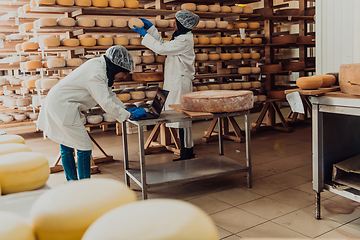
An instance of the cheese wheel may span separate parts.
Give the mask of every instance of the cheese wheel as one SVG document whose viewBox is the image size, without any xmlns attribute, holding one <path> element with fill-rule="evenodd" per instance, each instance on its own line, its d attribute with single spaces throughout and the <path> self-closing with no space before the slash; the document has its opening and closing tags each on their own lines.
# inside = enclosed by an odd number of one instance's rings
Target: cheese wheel
<svg viewBox="0 0 360 240">
<path fill-rule="evenodd" d="M 251 81 L 250 84 L 251 82 L 251 87 L 254 88 L 259 89 L 257 88 L 261 88 L 261 82 L 259 81 Z"/>
<path fill-rule="evenodd" d="M 210 44 L 221 44 L 221 38 L 219 37 L 211 37 L 210 40 Z"/>
<path fill-rule="evenodd" d="M 251 40 L 252 44 L 261 44 L 262 43 L 262 39 L 260 38 L 252 38 Z"/>
<path fill-rule="evenodd" d="M 65 60 L 62 58 L 51 58 L 47 60 L 47 64 L 48 68 L 64 67 L 65 67 Z"/>
<path fill-rule="evenodd" d="M 323 79 L 321 77 L 317 77 L 315 74 L 315 76 L 309 77 L 301 77 L 296 80 L 296 85 L 300 88 L 306 90 L 312 90 L 317 89 L 321 87 L 323 83 Z"/>
<path fill-rule="evenodd" d="M 0 135 L 0 144 L 17 143 L 21 144 L 25 144 L 25 139 L 22 137 L 18 135 L 6 134 L 8 135 Z"/>
<path fill-rule="evenodd" d="M 141 28 L 144 26 L 143 22 L 138 18 L 130 18 L 130 20 L 128 22 L 128 27 L 130 28 L 134 28 L 133 26 L 135 25 L 136 27 Z"/>
<path fill-rule="evenodd" d="M 49 177 L 50 173 L 49 165 L 48 161 L 42 154 L 33 152 L 17 152 L 0 156 L 0 179 L 2 190 L 5 194 L 32 190 L 36 189 L 44 185 Z"/>
<path fill-rule="evenodd" d="M 238 68 L 238 73 L 241 74 L 246 74 L 244 75 L 248 74 L 251 74 L 251 68 L 249 67 L 242 67 Z"/>
<path fill-rule="evenodd" d="M 30 7 L 32 8 L 36 7 L 36 1 L 34 0 L 30 0 Z"/>
<path fill-rule="evenodd" d="M 112 22 L 113 27 L 124 27 L 128 26 L 128 21 L 126 19 L 122 19 L 118 18 L 120 19 L 113 19 Z"/>
<path fill-rule="evenodd" d="M 194 45 L 198 44 L 199 42 L 198 38 L 194 37 L 193 39 L 194 43 Z"/>
<path fill-rule="evenodd" d="M 42 43 L 42 46 L 45 47 L 55 47 L 60 46 L 60 40 L 58 38 L 54 37 L 47 37 L 49 38 L 44 38 L 41 43 Z"/>
<path fill-rule="evenodd" d="M 218 84 L 210 84 L 206 86 L 209 88 L 207 89 L 212 90 L 220 90 L 220 85 Z"/>
<path fill-rule="evenodd" d="M 220 55 L 216 53 L 211 53 L 213 54 L 208 54 L 208 60 L 215 61 L 219 60 L 220 59 Z"/>
<path fill-rule="evenodd" d="M 248 26 L 248 24 L 247 23 L 239 22 L 237 23 L 235 23 L 236 28 L 247 28 Z"/>
<path fill-rule="evenodd" d="M 260 23 L 258 22 L 249 22 L 248 24 L 248 28 L 252 29 L 256 29 L 260 28 Z"/>
<path fill-rule="evenodd" d="M 141 39 L 139 38 L 131 38 L 129 41 L 130 45 L 141 45 Z"/>
<path fill-rule="evenodd" d="M 84 179 L 80 181 L 72 181 L 49 190 L 40 196 L 31 207 L 30 212 L 30 217 L 33 229 L 39 240 L 56 239 L 80 240 L 88 227 L 99 217 L 109 211 L 123 205 L 136 201 L 136 196 L 134 192 L 127 187 L 123 182 L 111 179 L 99 178 L 97 179 Z"/>
<path fill-rule="evenodd" d="M 137 100 L 144 99 L 145 97 L 145 92 L 141 91 L 132 91 L 131 93 L 130 91 L 131 99 Z"/>
<path fill-rule="evenodd" d="M 242 54 L 240 53 L 231 53 L 231 59 L 236 60 L 238 60 L 242 58 Z"/>
<path fill-rule="evenodd" d="M 106 122 L 115 122 L 116 120 L 117 119 L 113 117 L 109 114 L 105 113 L 101 116 L 103 116 L 103 121 Z"/>
<path fill-rule="evenodd" d="M 242 44 L 243 42 L 242 38 L 240 37 L 233 37 L 232 41 L 234 45 L 235 44 Z"/>
<path fill-rule="evenodd" d="M 6 40 L 6 35 L 2 33 L 0 33 L 0 40 Z"/>
<path fill-rule="evenodd" d="M 155 58 L 156 62 L 160 63 L 164 63 L 166 59 L 166 56 L 162 55 L 157 55 Z"/>
<path fill-rule="evenodd" d="M 231 90 L 232 89 L 232 85 L 229 83 L 227 84 L 221 84 L 220 86 L 221 90 Z"/>
<path fill-rule="evenodd" d="M 25 42 L 21 44 L 21 49 L 25 51 L 28 50 L 35 50 L 39 49 L 39 44 L 35 42 Z"/>
<path fill-rule="evenodd" d="M 75 0 L 75 5 L 78 6 L 84 6 L 86 7 L 91 6 L 92 2 L 91 0 Z"/>
<path fill-rule="evenodd" d="M 159 240 L 172 239 L 183 239 L 212 240 L 219 239 L 216 227 L 212 220 L 203 210 L 192 204 L 184 201 L 168 199 L 152 199 L 154 200 L 141 201 L 129 204 L 115 209 L 107 213 L 94 222 L 85 233 L 82 240 L 91 240 L 100 239 L 104 240 L 117 239 L 139 239 L 146 240 L 155 239 Z M 124 226 L 120 228 L 117 226 Z"/>
<path fill-rule="evenodd" d="M 209 5 L 209 12 L 220 12 L 221 10 L 221 9 L 220 5 Z"/>
<path fill-rule="evenodd" d="M 80 45 L 83 46 L 95 46 L 96 44 L 96 39 L 91 37 L 87 37 L 80 39 Z"/>
<path fill-rule="evenodd" d="M 197 8 L 195 3 L 185 3 L 181 5 L 181 8 L 182 10 L 195 11 L 196 9 Z"/>
<path fill-rule="evenodd" d="M 95 25 L 95 19 L 87 17 L 82 17 L 77 20 L 77 24 L 78 26 L 87 27 L 94 27 Z"/>
<path fill-rule="evenodd" d="M 197 86 L 196 89 L 197 87 L 197 91 L 204 91 L 209 90 L 208 86 Z"/>
<path fill-rule="evenodd" d="M 232 37 L 221 37 L 221 40 L 222 44 L 232 44 Z"/>
<path fill-rule="evenodd" d="M 72 39 L 62 39 L 61 41 L 61 45 L 66 46 L 74 47 L 75 46 L 79 46 L 80 42 L 79 40 L 75 38 L 70 38 Z"/>
<path fill-rule="evenodd" d="M 313 76 L 319 77 L 323 79 L 323 83 L 321 87 L 328 87 L 332 86 L 335 82 L 336 81 L 336 77 L 333 75 L 315 75 Z"/>
<path fill-rule="evenodd" d="M 16 99 L 16 106 L 18 107 L 22 107 L 29 106 L 31 103 L 31 99 L 22 97 L 18 97 L 20 98 Z"/>
<path fill-rule="evenodd" d="M 76 22 L 75 19 L 67 17 L 61 17 L 63 18 L 59 18 L 57 21 L 57 24 L 60 26 L 72 27 L 75 26 Z"/>
<path fill-rule="evenodd" d="M 245 59 L 250 59 L 251 57 L 251 53 L 242 53 L 242 58 Z"/>
<path fill-rule="evenodd" d="M 229 68 L 219 68 L 217 71 L 218 74 L 230 74 L 231 73 L 231 69 Z"/>
<path fill-rule="evenodd" d="M 56 26 L 57 24 L 57 22 L 55 18 L 40 18 L 37 23 L 37 26 L 40 27 L 45 27 Z"/>
<path fill-rule="evenodd" d="M 74 4 L 74 0 L 56 0 L 56 4 L 58 5 L 69 6 L 73 6 Z"/>
<path fill-rule="evenodd" d="M 210 91 L 205 91 L 189 93 L 181 95 L 181 105 L 183 110 L 198 112 L 231 112 L 242 111 L 250 109 L 253 107 L 253 95 L 252 91 L 242 91 L 220 90 L 212 90 Z"/>
<path fill-rule="evenodd" d="M 36 4 L 43 5 L 55 5 L 55 0 L 35 0 Z"/>
<path fill-rule="evenodd" d="M 266 100 L 266 95 L 259 95 L 258 97 L 258 101 L 261 102 L 267 101 Z"/>
<path fill-rule="evenodd" d="M 122 8 L 126 5 L 125 4 L 123 0 L 109 0 L 109 3 L 108 3 L 110 7 L 115 7 Z"/>
<path fill-rule="evenodd" d="M 102 46 L 112 46 L 113 44 L 113 40 L 112 38 L 105 37 L 97 39 L 97 45 Z"/>
<path fill-rule="evenodd" d="M 25 4 L 23 7 L 23 12 L 26 13 L 30 11 L 31 9 L 31 8 L 30 4 Z"/>
<path fill-rule="evenodd" d="M 231 6 L 231 12 L 236 13 L 243 13 L 243 7 L 239 6 Z"/>
<path fill-rule="evenodd" d="M 124 0 L 124 4 L 126 8 L 132 8 L 136 9 L 134 8 L 139 8 L 139 2 L 136 0 Z"/>
<path fill-rule="evenodd" d="M 33 79 L 29 79 L 23 82 L 25 82 L 25 87 L 28 88 L 35 88 L 35 83 L 37 79 L 38 81 L 38 78 L 31 78 Z M 29 102 L 28 106 L 30 104 Z"/>
<path fill-rule="evenodd" d="M 195 27 L 198 28 L 205 28 L 206 26 L 205 21 L 200 20 L 197 26 Z"/>
<path fill-rule="evenodd" d="M 42 64 L 41 61 L 29 61 L 25 63 L 25 68 L 27 71 L 34 70 L 41 68 L 42 68 Z"/>
<path fill-rule="evenodd" d="M 41 89 L 48 90 L 50 89 L 58 83 L 59 81 L 58 79 L 54 79 L 46 78 L 48 79 L 43 79 L 41 82 Z"/>
<path fill-rule="evenodd" d="M 198 37 L 198 40 L 199 44 L 203 44 L 206 45 L 210 43 L 210 38 L 208 37 Z"/>
<path fill-rule="evenodd" d="M 99 27 L 111 27 L 112 25 L 112 20 L 107 18 L 100 18 L 96 19 L 96 26 Z"/>
<path fill-rule="evenodd" d="M 242 87 L 242 83 L 240 82 L 233 82 L 231 83 L 230 83 L 233 90 L 240 90 Z"/>
<path fill-rule="evenodd" d="M 107 7 L 108 5 L 108 0 L 91 0 L 92 2 L 92 6 L 99 7 Z"/>
<path fill-rule="evenodd" d="M 220 53 L 220 59 L 223 60 L 231 60 L 231 53 Z"/>
<path fill-rule="evenodd" d="M 16 51 L 22 51 L 23 49 L 22 48 L 22 44 L 18 43 L 20 44 L 16 44 L 15 47 Z"/>
<path fill-rule="evenodd" d="M 27 32 L 33 29 L 34 27 L 34 26 L 32 22 L 30 23 L 26 23 L 22 24 L 23 28 L 24 31 Z"/>
<path fill-rule="evenodd" d="M 120 93 L 122 94 L 117 94 L 117 97 L 123 102 L 127 101 L 131 99 L 131 97 L 129 93 Z"/>
<path fill-rule="evenodd" d="M 261 56 L 260 53 L 251 53 L 251 58 L 254 59 L 260 59 Z"/>
<path fill-rule="evenodd" d="M 144 63 L 151 64 L 149 63 L 154 63 L 155 62 L 155 58 L 152 54 L 152 56 L 143 56 L 141 57 L 141 61 Z"/>
<path fill-rule="evenodd" d="M 250 89 L 251 87 L 251 83 L 249 82 L 242 82 L 242 89 Z"/>
<path fill-rule="evenodd" d="M 7 211 L 0 211 L 0 239 L 7 240 L 34 240 L 36 239 L 32 230 L 30 226 L 23 217 L 14 213 Z M 0 196 L 1 194 L 1 187 L 0 189 Z"/>
<path fill-rule="evenodd" d="M 228 22 L 226 21 L 218 21 L 217 20 L 216 25 L 217 28 L 226 29 L 228 28 Z"/>
<path fill-rule="evenodd" d="M 79 58 L 75 58 L 71 59 L 67 59 L 66 62 L 66 66 L 70 67 L 74 67 L 79 66 L 83 63 L 83 60 Z"/>
<path fill-rule="evenodd" d="M 204 53 L 196 53 L 195 58 L 195 60 L 200 61 L 207 61 L 208 59 L 208 54 Z"/>
<path fill-rule="evenodd" d="M 113 39 L 114 41 L 114 45 L 120 45 L 125 46 L 129 44 L 129 42 L 128 38 L 124 37 L 117 37 Z"/>
<path fill-rule="evenodd" d="M 259 74 L 261 72 L 261 68 L 259 67 L 251 67 L 251 70 L 252 74 Z"/>
<path fill-rule="evenodd" d="M 255 94 L 253 99 L 254 103 L 258 102 L 258 96 L 256 95 Z"/>
<path fill-rule="evenodd" d="M 206 5 L 197 5 L 196 8 L 197 11 L 207 12 L 209 9 L 210 8 Z"/>
<path fill-rule="evenodd" d="M 221 6 L 221 12 L 228 13 L 230 13 L 232 11 L 231 7 L 227 6 Z"/>
<path fill-rule="evenodd" d="M 245 6 L 243 9 L 243 13 L 246 14 L 252 14 L 253 12 L 253 8 L 249 6 Z"/>
<path fill-rule="evenodd" d="M 165 28 L 169 27 L 169 22 L 168 20 L 160 19 L 156 19 L 156 26 L 161 28 Z"/>
<path fill-rule="evenodd" d="M 216 27 L 216 22 L 211 20 L 207 20 L 209 21 L 205 21 L 205 27 L 207 28 L 211 28 L 211 29 Z"/>
</svg>

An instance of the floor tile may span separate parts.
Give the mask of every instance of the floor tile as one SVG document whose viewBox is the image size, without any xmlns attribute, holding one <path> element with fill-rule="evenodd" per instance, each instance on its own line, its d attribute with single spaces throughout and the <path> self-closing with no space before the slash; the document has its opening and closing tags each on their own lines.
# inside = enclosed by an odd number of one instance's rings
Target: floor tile
<svg viewBox="0 0 360 240">
<path fill-rule="evenodd" d="M 283 191 L 267 196 L 269 198 L 283 203 L 290 206 L 297 208 L 302 208 L 310 205 L 314 205 L 315 203 L 315 194 L 311 194 L 301 191 L 294 189 L 288 189 Z"/>
<path fill-rule="evenodd" d="M 206 196 L 202 196 L 202 197 L 191 199 L 190 198 L 189 202 L 196 205 L 206 212 L 207 214 L 211 214 L 222 211 L 224 210 L 232 207 L 231 205 L 216 199 L 211 197 Z"/>
<path fill-rule="evenodd" d="M 252 182 L 252 188 L 248 189 L 249 191 L 265 196 L 279 192 L 284 190 L 289 188 L 280 184 L 277 184 L 273 182 L 267 181 L 263 179 L 259 179 Z"/>
<path fill-rule="evenodd" d="M 313 189 L 313 184 L 312 182 L 308 182 L 306 183 L 298 186 L 292 187 L 295 189 L 306 192 L 310 194 L 315 194 L 315 191 Z M 325 191 L 321 192 L 321 199 L 322 201 L 328 198 L 333 197 L 337 194 L 335 194 L 329 191 L 323 190 Z"/>
<path fill-rule="evenodd" d="M 328 239 L 326 240 L 333 239 L 359 239 L 360 237 L 360 231 L 357 229 L 352 228 L 345 225 L 346 226 L 342 226 L 324 234 L 314 239 Z"/>
<path fill-rule="evenodd" d="M 230 236 L 222 239 L 225 240 L 241 240 L 241 238 L 236 235 L 232 235 Z"/>
<path fill-rule="evenodd" d="M 219 237 L 219 239 L 222 239 L 230 236 L 234 234 L 224 229 L 217 226 L 218 233 Z"/>
<path fill-rule="evenodd" d="M 233 188 L 228 190 L 220 191 L 215 193 L 209 194 L 209 196 L 234 206 L 254 200 L 262 197 L 262 196 L 243 189 L 237 188 Z"/>
<path fill-rule="evenodd" d="M 285 186 L 292 187 L 300 185 L 305 183 L 309 181 L 310 180 L 304 177 L 292 174 L 285 172 L 278 174 L 266 177 L 264 180 L 267 180 L 272 181 L 272 182 L 281 184 Z"/>
</svg>

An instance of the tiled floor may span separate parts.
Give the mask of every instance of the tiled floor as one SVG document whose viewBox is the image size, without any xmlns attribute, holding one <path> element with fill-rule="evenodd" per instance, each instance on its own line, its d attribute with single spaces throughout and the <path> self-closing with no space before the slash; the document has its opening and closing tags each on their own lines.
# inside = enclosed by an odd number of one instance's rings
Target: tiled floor
<svg viewBox="0 0 360 240">
<path fill-rule="evenodd" d="M 360 204 L 327 192 L 322 193 L 322 220 L 315 220 L 315 195 L 312 189 L 311 125 L 298 125 L 293 133 L 286 133 L 275 131 L 269 131 L 252 134 L 251 144 L 252 150 L 253 178 L 253 188 L 246 188 L 246 174 L 236 174 L 169 187 L 152 188 L 149 192 L 149 198 L 173 198 L 188 201 L 198 206 L 211 216 L 218 228 L 221 239 L 232 240 L 244 238 L 298 238 L 341 239 L 360 238 Z M 98 164 L 102 174 L 94 174 L 92 178 L 112 178 L 124 181 L 124 176 L 122 150 L 122 139 L 112 131 L 105 132 L 96 131 L 91 134 L 105 150 L 108 154 L 113 155 L 117 161 L 105 164 Z M 51 165 L 55 163 L 58 152 L 58 145 L 48 140 L 44 140 L 41 133 L 23 134 L 26 139 L 26 143 L 34 151 L 41 152 L 48 158 Z M 198 157 L 218 154 L 217 142 L 209 143 L 202 143 L 200 138 L 211 122 L 194 122 L 193 127 L 193 132 L 195 143 L 195 152 Z M 225 155 L 244 163 L 244 155 L 245 145 L 225 140 Z M 137 134 L 129 135 L 131 165 L 135 166 L 138 162 L 138 155 Z M 147 155 L 147 164 L 171 161 L 175 155 L 163 152 L 158 154 Z M 64 172 L 52 174 L 48 182 L 48 186 L 53 187 L 65 183 Z M 132 187 L 141 200 L 141 190 L 132 183 Z M 349 210 L 347 214 L 338 214 L 335 210 L 340 208 Z M 238 118 L 239 125 L 243 126 L 243 118 Z M 96 150 L 94 156 L 100 155 L 100 151 Z"/>
</svg>

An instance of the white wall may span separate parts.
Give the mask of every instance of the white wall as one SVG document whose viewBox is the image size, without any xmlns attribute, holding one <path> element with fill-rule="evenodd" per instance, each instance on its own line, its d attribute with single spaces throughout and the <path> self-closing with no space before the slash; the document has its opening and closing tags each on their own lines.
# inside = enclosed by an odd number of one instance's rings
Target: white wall
<svg viewBox="0 0 360 240">
<path fill-rule="evenodd" d="M 356 63 L 360 63 L 360 16 L 359 12 L 360 6 L 360 0 L 316 0 L 316 74 L 324 74 L 328 72 L 338 72 L 341 64 Z"/>
</svg>

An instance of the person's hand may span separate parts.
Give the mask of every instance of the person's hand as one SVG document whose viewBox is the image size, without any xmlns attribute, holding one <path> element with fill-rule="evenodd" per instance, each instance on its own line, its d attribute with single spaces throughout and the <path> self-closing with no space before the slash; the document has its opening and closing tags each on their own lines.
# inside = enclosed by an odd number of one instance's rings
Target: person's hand
<svg viewBox="0 0 360 240">
<path fill-rule="evenodd" d="M 135 108 L 127 109 L 127 111 L 128 111 L 133 115 L 129 118 L 132 120 L 136 120 L 143 119 L 146 115 L 146 110 L 142 108 L 138 107 L 133 107 Z"/>
<path fill-rule="evenodd" d="M 132 26 L 135 28 L 130 29 L 138 33 L 143 37 L 147 34 L 147 32 L 144 28 L 143 26 L 141 29 L 134 25 Z"/>
<path fill-rule="evenodd" d="M 144 27 L 147 29 L 148 29 L 153 26 L 153 23 L 152 23 L 148 20 L 144 18 L 138 18 L 144 23 Z"/>
</svg>

